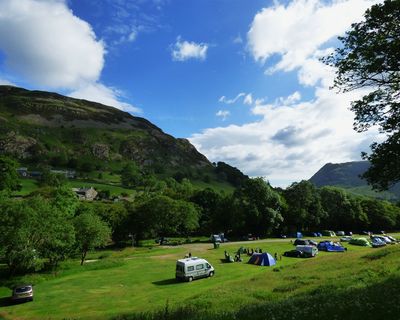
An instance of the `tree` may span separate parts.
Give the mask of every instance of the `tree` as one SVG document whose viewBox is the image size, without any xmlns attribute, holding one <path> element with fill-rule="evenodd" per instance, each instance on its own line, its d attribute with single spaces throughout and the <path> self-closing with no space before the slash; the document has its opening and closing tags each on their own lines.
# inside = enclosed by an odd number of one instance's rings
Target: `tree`
<svg viewBox="0 0 400 320">
<path fill-rule="evenodd" d="M 283 218 L 281 214 L 283 201 L 278 193 L 272 189 L 270 185 L 261 178 L 247 179 L 241 187 L 236 190 L 234 194 L 234 199 L 237 199 L 236 208 L 234 211 L 239 210 L 239 212 L 235 212 L 236 219 L 239 224 L 241 219 L 244 219 L 245 224 L 245 229 L 249 232 L 259 235 L 264 235 L 279 227 L 283 220 Z"/>
<path fill-rule="evenodd" d="M 126 204 L 126 208 L 128 212 L 127 224 L 129 227 L 129 231 L 136 242 L 145 237 L 158 236 L 185 235 L 198 228 L 198 221 L 199 213 L 197 207 L 192 203 L 182 200 L 176 200 L 164 195 L 155 195 L 143 199 L 137 204 Z"/>
<path fill-rule="evenodd" d="M 327 216 L 322 226 L 327 229 L 340 230 L 344 229 L 349 231 L 354 230 L 361 230 L 367 227 L 368 223 L 368 217 L 362 209 L 360 200 L 356 197 L 351 195 L 342 189 L 334 187 L 322 187 L 319 192 L 323 209 L 327 212 Z"/>
<path fill-rule="evenodd" d="M 3 196 L 0 200 L 0 247 L 11 274 L 18 272 L 24 272 L 32 270 L 36 270 L 42 267 L 42 259 L 47 259 L 49 263 L 52 267 L 56 267 L 59 261 L 65 259 L 71 252 L 72 247 L 74 243 L 74 232 L 71 221 L 72 215 L 68 213 L 68 208 L 58 208 L 48 200 L 40 196 L 36 196 L 20 201 L 8 199 Z"/>
<path fill-rule="evenodd" d="M 6 190 L 13 191 L 18 190 L 20 186 L 19 185 L 18 174 L 16 170 L 17 168 L 17 163 L 13 160 L 10 158 L 4 156 L 0 156 L 0 190 Z"/>
<path fill-rule="evenodd" d="M 376 189 L 386 189 L 400 180 L 400 1 L 385 0 L 384 2 L 373 6 L 365 12 L 363 21 L 352 24 L 351 29 L 345 36 L 339 38 L 342 43 L 342 47 L 338 48 L 334 53 L 324 59 L 325 63 L 337 68 L 334 86 L 343 92 L 364 88 L 369 92 L 359 100 L 352 102 L 351 109 L 355 114 L 354 129 L 360 132 L 367 130 L 373 126 L 378 126 L 381 133 L 385 133 L 388 138 L 384 143 L 375 143 L 371 145 L 372 154 L 363 153 L 363 158 L 371 162 L 371 166 L 363 176 Z"/>
<path fill-rule="evenodd" d="M 104 222 L 96 215 L 89 210 L 85 210 L 82 214 L 79 215 L 75 218 L 74 223 L 76 243 L 77 247 L 81 254 L 81 265 L 83 265 L 88 251 L 98 247 L 104 246 L 109 241 L 111 232 L 107 224 Z"/>
<path fill-rule="evenodd" d="M 142 183 L 143 178 L 142 174 L 140 170 L 137 166 L 132 163 L 130 163 L 122 169 L 121 174 L 121 182 L 123 186 L 130 188 L 134 188 L 138 186 Z"/>
<path fill-rule="evenodd" d="M 303 180 L 303 181 L 294 183 L 285 190 L 284 195 L 288 205 L 288 209 L 285 213 L 285 222 L 289 225 L 296 228 L 297 230 L 301 230 L 319 227 L 321 223 L 326 217 L 326 213 L 321 204 L 320 196 L 316 187 L 311 182 Z"/>
<path fill-rule="evenodd" d="M 66 179 L 65 175 L 61 174 L 54 173 L 47 169 L 44 169 L 41 176 L 39 184 L 41 186 L 59 187 L 65 184 Z"/>
</svg>

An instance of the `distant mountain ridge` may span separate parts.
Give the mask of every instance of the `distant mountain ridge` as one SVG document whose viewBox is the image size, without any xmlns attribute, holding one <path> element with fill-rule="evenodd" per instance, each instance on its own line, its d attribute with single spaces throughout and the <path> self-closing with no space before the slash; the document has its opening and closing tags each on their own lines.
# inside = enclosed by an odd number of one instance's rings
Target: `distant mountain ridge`
<svg viewBox="0 0 400 320">
<path fill-rule="evenodd" d="M 318 187 L 329 186 L 336 186 L 344 188 L 354 193 L 362 195 L 372 196 L 378 198 L 390 200 L 396 200 L 400 199 L 400 184 L 397 184 L 385 192 L 377 192 L 373 191 L 366 181 L 360 177 L 370 166 L 369 161 L 354 161 L 352 162 L 340 163 L 336 164 L 330 163 L 326 164 L 312 176 L 309 180 Z"/>
</svg>

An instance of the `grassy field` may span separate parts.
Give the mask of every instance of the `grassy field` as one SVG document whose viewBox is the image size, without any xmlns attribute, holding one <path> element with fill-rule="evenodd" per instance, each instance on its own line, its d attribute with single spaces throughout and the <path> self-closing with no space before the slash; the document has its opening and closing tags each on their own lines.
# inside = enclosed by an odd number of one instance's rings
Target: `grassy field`
<svg viewBox="0 0 400 320">
<path fill-rule="evenodd" d="M 355 294 L 380 301 L 385 294 L 400 289 L 400 245 L 376 249 L 347 245 L 348 251 L 344 253 L 321 253 L 314 259 L 281 258 L 274 267 L 263 267 L 246 264 L 248 257 L 243 256 L 244 261 L 240 263 L 223 263 L 224 249 L 233 254 L 241 246 L 259 248 L 270 253 L 279 255 L 294 246 L 286 239 L 259 240 L 261 241 L 222 244 L 219 249 L 213 249 L 212 244 L 200 243 L 171 247 L 159 247 L 129 248 L 119 251 L 109 250 L 91 253 L 89 260 L 82 268 L 77 260 L 65 262 L 57 274 L 38 274 L 2 283 L 0 290 L 0 317 L 7 319 L 105 319 L 113 318 L 128 319 L 185 319 L 189 317 L 196 319 L 264 319 L 265 314 L 278 314 L 284 310 L 290 310 L 300 303 L 309 313 L 302 317 L 288 313 L 287 319 L 314 319 L 312 315 L 325 303 L 327 308 L 345 315 L 349 312 L 344 306 L 357 310 L 363 307 L 361 303 L 353 308 L 350 296 Z M 189 252 L 194 256 L 206 258 L 215 268 L 216 274 L 213 278 L 198 280 L 188 283 L 176 282 L 174 278 L 175 261 Z M 31 303 L 9 305 L 10 286 L 16 282 L 31 282 L 35 284 L 35 301 Z M 398 304 L 390 307 L 384 304 L 379 309 L 370 301 L 365 310 L 371 308 L 385 314 L 385 319 L 399 319 L 390 316 L 390 312 L 399 310 Z M 360 318 L 367 319 L 374 314 L 368 313 Z M 360 319 L 355 315 L 341 319 Z M 285 319 L 286 312 L 276 319 Z M 331 315 L 325 319 L 340 319 Z M 312 300 L 321 301 L 314 306 Z M 383 290 L 381 296 L 374 295 Z"/>
</svg>

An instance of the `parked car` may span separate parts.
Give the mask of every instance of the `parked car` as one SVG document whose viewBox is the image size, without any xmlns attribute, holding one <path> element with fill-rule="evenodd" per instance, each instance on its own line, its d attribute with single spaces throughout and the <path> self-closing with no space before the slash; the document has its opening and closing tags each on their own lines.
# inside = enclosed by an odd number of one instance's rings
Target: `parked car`
<svg viewBox="0 0 400 320">
<path fill-rule="evenodd" d="M 252 241 L 257 240 L 259 239 L 251 234 L 246 235 L 248 236 L 243 236 L 242 239 L 246 241 Z"/>
<path fill-rule="evenodd" d="M 188 258 L 177 260 L 176 265 L 176 279 L 190 282 L 195 279 L 205 277 L 211 277 L 214 275 L 215 271 L 213 267 L 207 260 L 196 257 Z"/>
<path fill-rule="evenodd" d="M 308 245 L 317 246 L 317 242 L 313 241 L 314 240 L 304 239 L 297 239 L 292 243 L 297 246 L 298 245 Z"/>
<path fill-rule="evenodd" d="M 336 234 L 338 236 L 345 236 L 345 232 L 343 231 L 337 231 Z"/>
<path fill-rule="evenodd" d="M 371 240 L 374 239 L 379 239 L 386 243 L 386 244 L 390 244 L 394 243 L 389 237 L 381 235 L 373 235 L 372 237 L 371 235 Z"/>
<path fill-rule="evenodd" d="M 335 232 L 330 230 L 324 230 L 321 232 L 323 236 L 334 237 L 336 236 Z"/>
<path fill-rule="evenodd" d="M 343 242 L 348 242 L 352 240 L 352 236 L 344 236 L 340 238 L 340 241 Z"/>
<path fill-rule="evenodd" d="M 295 250 L 292 250 L 284 252 L 283 256 L 288 257 L 293 257 L 300 258 L 304 257 L 304 253 L 301 251 Z"/>
<path fill-rule="evenodd" d="M 371 241 L 372 247 L 376 248 L 379 247 L 386 246 L 386 242 L 381 239 L 378 237 L 371 237 Z"/>
<path fill-rule="evenodd" d="M 33 286 L 29 284 L 26 284 L 22 285 L 14 286 L 12 294 L 12 298 L 11 298 L 13 302 L 20 302 L 29 301 L 33 301 Z"/>
<path fill-rule="evenodd" d="M 214 234 L 210 236 L 210 241 L 213 243 L 217 243 L 217 242 L 221 243 L 222 241 L 222 240 L 219 234 Z"/>
<path fill-rule="evenodd" d="M 304 257 L 314 257 L 318 254 L 318 250 L 316 246 L 312 245 L 298 245 L 297 247 L 296 245 L 296 250 L 302 252 Z"/>
</svg>

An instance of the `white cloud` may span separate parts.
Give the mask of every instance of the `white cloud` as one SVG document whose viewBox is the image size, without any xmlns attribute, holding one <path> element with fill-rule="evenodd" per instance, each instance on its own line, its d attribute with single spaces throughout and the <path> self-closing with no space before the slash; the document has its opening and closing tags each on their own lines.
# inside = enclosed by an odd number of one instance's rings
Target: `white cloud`
<svg viewBox="0 0 400 320">
<path fill-rule="evenodd" d="M 181 37 L 178 37 L 176 43 L 173 45 L 171 54 L 173 60 L 178 61 L 185 61 L 189 59 L 205 60 L 207 55 L 208 45 L 204 43 L 199 43 L 184 41 L 181 40 Z"/>
<path fill-rule="evenodd" d="M 264 62 L 274 54 L 278 54 L 281 58 L 277 63 L 267 69 L 267 73 L 271 74 L 277 70 L 290 71 L 306 65 L 299 79 L 302 84 L 314 85 L 319 78 L 310 71 L 315 71 L 316 55 L 319 49 L 330 40 L 344 33 L 350 26 L 352 22 L 360 20 L 365 10 L 378 1 L 374 0 L 335 0 L 327 2 L 319 0 L 293 0 L 286 6 L 277 2 L 271 7 L 262 9 L 254 18 L 248 33 L 248 48 L 255 60 Z M 323 78 L 323 73 L 318 75 Z"/>
<path fill-rule="evenodd" d="M 285 185 L 297 180 L 307 179 L 327 162 L 342 162 L 360 159 L 360 152 L 367 149 L 370 143 L 381 139 L 377 131 L 371 130 L 362 134 L 355 132 L 352 127 L 354 115 L 349 109 L 350 103 L 362 95 L 362 91 L 339 95 L 328 89 L 334 77 L 334 70 L 321 63 L 319 59 L 334 49 L 328 47 L 329 42 L 345 32 L 353 22 L 360 21 L 365 10 L 378 1 L 372 0 L 334 0 L 330 1 L 314 0 L 292 0 L 285 6 L 276 1 L 271 7 L 263 9 L 255 15 L 247 36 L 247 47 L 253 58 L 267 68 L 266 76 L 271 76 L 275 71 L 296 72 L 300 85 L 314 87 L 314 97 L 303 101 L 300 92 L 276 99 L 272 103 L 266 104 L 264 99 L 256 99 L 253 103 L 252 113 L 262 119 L 239 126 L 231 126 L 207 129 L 200 133 L 192 135 L 191 142 L 213 161 L 218 160 L 227 161 L 253 176 L 264 176 L 274 184 Z M 268 61 L 274 55 L 274 63 Z"/>
<path fill-rule="evenodd" d="M 8 73 L 15 73 L 19 76 L 14 78 L 23 77 L 33 85 L 51 89 L 60 88 L 68 92 L 74 97 L 95 101 L 129 111 L 139 113 L 139 109 L 123 101 L 121 94 L 117 89 L 103 85 L 99 81 L 104 64 L 104 57 L 106 53 L 105 44 L 100 40 L 96 39 L 96 35 L 89 24 L 76 16 L 67 6 L 67 2 L 63 0 L 0 0 L 0 50 L 4 52 L 7 69 Z M 131 30 L 123 41 L 134 41 L 137 34 L 135 30 Z"/>
<path fill-rule="evenodd" d="M 225 96 L 221 96 L 218 101 L 222 103 L 229 104 L 233 104 L 237 102 L 238 100 L 246 95 L 246 93 L 242 93 L 244 92 L 240 93 L 234 98 L 233 99 L 229 99 Z"/>
<path fill-rule="evenodd" d="M 286 185 L 292 181 L 310 178 L 322 165 L 328 162 L 341 162 L 359 159 L 361 148 L 366 146 L 377 137 L 377 132 L 370 132 L 363 134 L 356 133 L 352 128 L 353 115 L 348 109 L 349 102 L 355 98 L 354 93 L 345 95 L 337 95 L 327 89 L 318 89 L 315 100 L 303 102 L 299 101 L 299 93 L 296 92 L 288 97 L 277 99 L 273 104 L 253 106 L 252 113 L 262 116 L 261 120 L 239 126 L 235 125 L 223 127 L 207 129 L 200 133 L 192 135 L 190 141 L 212 161 L 225 161 L 239 168 L 251 176 L 264 176 L 274 184 Z"/>
<path fill-rule="evenodd" d="M 90 25 L 86 22 L 74 16 L 63 1 L 51 0 L 46 1 L 26 0 L 2 0 L 0 4 L 0 49 L 5 53 L 7 66 L 11 70 L 16 72 L 37 84 L 54 88 L 74 88 L 85 82 L 96 81 L 99 77 L 104 64 L 104 44 L 97 39 Z"/>
<path fill-rule="evenodd" d="M 251 93 L 250 93 L 246 95 L 243 102 L 244 102 L 244 104 L 252 105 L 253 103 L 253 98 Z"/>
<path fill-rule="evenodd" d="M 220 110 L 216 113 L 216 117 L 217 116 L 222 118 L 222 121 L 225 121 L 228 116 L 230 115 L 230 111 L 226 110 Z"/>
<path fill-rule="evenodd" d="M 4 85 L 15 86 L 15 84 L 5 79 L 1 79 L 0 77 L 0 85 Z"/>
<path fill-rule="evenodd" d="M 130 104 L 125 102 L 121 102 L 121 98 L 123 98 L 123 94 L 118 90 L 114 88 L 106 87 L 105 85 L 98 83 L 92 83 L 85 85 L 74 91 L 70 95 L 71 97 L 93 101 L 101 103 L 108 106 L 112 106 L 125 111 L 135 113 L 143 113 L 140 109 Z"/>
<path fill-rule="evenodd" d="M 233 41 L 234 44 L 242 44 L 243 42 L 243 40 L 240 34 L 238 34 L 237 37 L 234 38 Z"/>
</svg>

